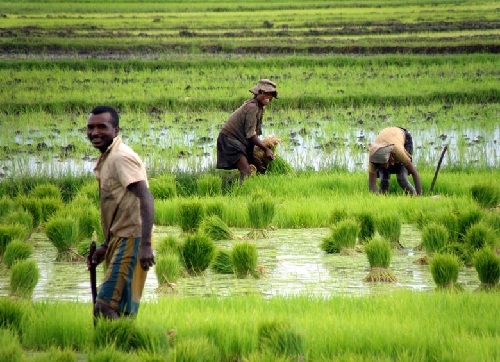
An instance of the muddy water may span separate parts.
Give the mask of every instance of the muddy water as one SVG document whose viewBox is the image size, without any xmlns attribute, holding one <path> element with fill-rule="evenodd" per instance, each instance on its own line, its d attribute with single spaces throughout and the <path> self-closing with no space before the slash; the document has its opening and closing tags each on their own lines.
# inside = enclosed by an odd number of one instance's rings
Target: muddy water
<svg viewBox="0 0 500 362">
<path fill-rule="evenodd" d="M 352 255 L 327 255 L 319 247 L 322 239 L 329 234 L 329 229 L 281 229 L 268 232 L 267 238 L 255 240 L 258 252 L 259 262 L 265 273 L 261 279 L 238 279 L 230 275 L 220 275 L 207 271 L 204 276 L 180 278 L 174 290 L 160 289 L 154 271 L 149 272 L 145 288 L 144 300 L 153 300 L 172 293 L 185 296 L 205 296 L 212 295 L 221 296 L 255 294 L 266 296 L 281 296 L 305 294 L 319 296 L 344 295 L 362 295 L 384 293 L 399 289 L 407 289 L 423 292 L 435 290 L 435 286 L 428 266 L 415 263 L 418 257 L 425 255 L 414 249 L 420 242 L 420 234 L 413 225 L 403 225 L 401 243 L 406 248 L 394 251 L 391 263 L 391 268 L 398 279 L 397 283 L 364 283 L 363 278 L 368 274 L 369 264 L 365 254 L 359 253 Z M 46 300 L 53 299 L 85 302 L 90 300 L 89 276 L 84 263 L 63 263 L 55 262 L 56 251 L 43 234 L 34 234 L 31 240 L 36 247 L 34 257 L 37 261 L 40 272 L 40 279 L 33 296 L 33 300 Z M 471 291 L 477 288 L 479 282 L 475 269 L 463 267 L 460 272 L 458 281 L 467 290 Z M 9 283 L 8 271 L 4 268 L 0 270 L 0 295 L 8 295 Z M 155 239 L 168 235 L 179 235 L 179 229 L 160 227 L 155 230 Z M 243 238 L 250 230 L 234 230 L 238 238 Z M 222 247 L 230 247 L 233 242 L 224 241 L 216 243 Z M 98 268 L 98 281 L 104 273 Z"/>
</svg>

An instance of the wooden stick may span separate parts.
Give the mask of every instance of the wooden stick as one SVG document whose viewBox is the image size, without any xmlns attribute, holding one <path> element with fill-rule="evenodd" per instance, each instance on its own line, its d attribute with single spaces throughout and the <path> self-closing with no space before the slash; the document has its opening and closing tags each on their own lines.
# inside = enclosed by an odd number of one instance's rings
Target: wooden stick
<svg viewBox="0 0 500 362">
<path fill-rule="evenodd" d="M 430 188 L 429 193 L 432 193 L 441 165 L 443 159 L 446 152 L 448 148 L 448 144 L 446 144 L 443 149 L 439 160 L 438 163 L 437 168 L 434 175 Z"/>
</svg>

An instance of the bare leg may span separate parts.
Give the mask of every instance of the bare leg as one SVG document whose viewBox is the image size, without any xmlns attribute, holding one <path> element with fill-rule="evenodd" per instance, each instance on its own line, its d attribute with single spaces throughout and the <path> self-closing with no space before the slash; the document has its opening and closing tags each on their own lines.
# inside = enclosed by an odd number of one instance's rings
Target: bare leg
<svg viewBox="0 0 500 362">
<path fill-rule="evenodd" d="M 378 171 L 380 172 L 380 191 L 382 194 L 386 194 L 388 191 L 389 187 L 390 175 L 388 171 L 387 170 Z"/>
<path fill-rule="evenodd" d="M 402 167 L 400 171 L 397 175 L 397 180 L 400 187 L 404 190 L 406 194 L 415 195 L 416 195 L 416 191 L 414 187 L 411 184 L 408 179 L 408 172 L 406 168 Z"/>
<path fill-rule="evenodd" d="M 94 307 L 96 312 L 96 316 L 101 317 L 108 319 L 116 319 L 120 317 L 118 312 L 113 309 L 110 307 L 99 302 L 96 302 Z"/>
<path fill-rule="evenodd" d="M 244 179 L 250 175 L 251 171 L 250 166 L 246 157 L 247 156 L 242 155 L 239 159 L 236 165 L 238 169 L 240 172 L 240 185 L 243 183 Z"/>
</svg>

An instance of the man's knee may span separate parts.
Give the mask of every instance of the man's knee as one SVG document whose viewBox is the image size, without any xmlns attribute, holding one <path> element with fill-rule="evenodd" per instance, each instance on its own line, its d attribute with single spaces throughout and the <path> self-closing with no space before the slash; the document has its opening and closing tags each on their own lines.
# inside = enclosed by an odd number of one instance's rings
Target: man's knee
<svg viewBox="0 0 500 362">
<path fill-rule="evenodd" d="M 106 305 L 99 302 L 96 302 L 94 306 L 94 314 L 98 317 L 100 317 L 110 319 L 116 319 L 120 317 L 119 313 L 117 311 L 110 307 Z"/>
</svg>

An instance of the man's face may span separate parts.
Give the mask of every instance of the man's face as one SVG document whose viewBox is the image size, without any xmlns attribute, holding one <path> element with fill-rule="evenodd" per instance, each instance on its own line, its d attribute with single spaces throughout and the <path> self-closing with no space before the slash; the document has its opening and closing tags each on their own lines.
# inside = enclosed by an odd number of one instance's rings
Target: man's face
<svg viewBox="0 0 500 362">
<path fill-rule="evenodd" d="M 103 113 L 98 115 L 90 114 L 88 118 L 87 131 L 87 136 L 93 146 L 101 151 L 103 154 L 109 146 L 113 141 L 114 138 L 118 135 L 119 127 L 113 127 L 112 119 L 110 113 Z"/>
</svg>

